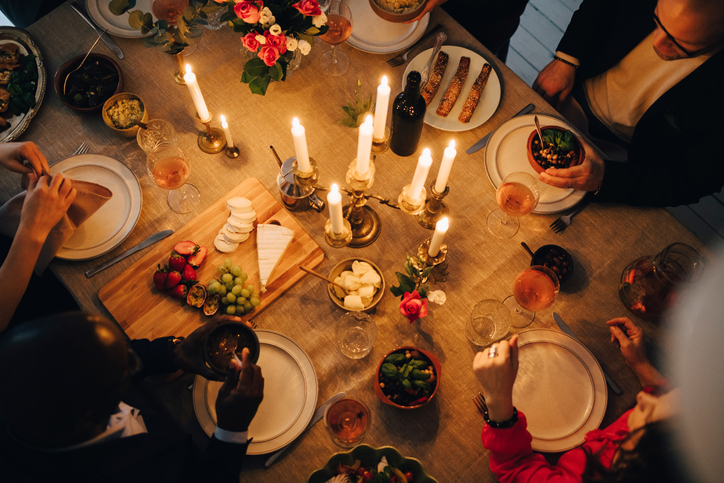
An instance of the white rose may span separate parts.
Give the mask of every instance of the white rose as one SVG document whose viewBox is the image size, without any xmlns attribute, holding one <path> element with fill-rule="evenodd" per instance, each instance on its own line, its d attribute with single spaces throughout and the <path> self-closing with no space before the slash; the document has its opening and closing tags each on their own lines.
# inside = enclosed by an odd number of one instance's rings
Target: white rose
<svg viewBox="0 0 724 483">
<path fill-rule="evenodd" d="M 446 301 L 446 294 L 441 289 L 436 291 L 429 291 L 427 295 L 427 299 L 431 302 L 439 305 L 443 305 Z"/>
<path fill-rule="evenodd" d="M 277 24 L 273 24 L 269 29 L 270 34 L 277 36 L 282 34 L 282 28 Z"/>
<path fill-rule="evenodd" d="M 270 9 L 268 7 L 264 7 L 260 13 L 260 19 L 259 21 L 264 25 L 272 24 L 275 22 L 275 18 L 272 13 Z"/>
<path fill-rule="evenodd" d="M 326 24 L 327 20 L 325 13 L 321 13 L 320 15 L 316 16 L 313 17 L 312 21 L 314 26 L 318 28 Z"/>
<path fill-rule="evenodd" d="M 311 44 L 305 40 L 301 38 L 298 42 L 298 48 L 303 55 L 308 55 L 311 50 Z"/>
<path fill-rule="evenodd" d="M 287 36 L 286 39 L 286 46 L 289 51 L 293 51 L 297 49 L 298 45 L 298 42 L 296 38 Z"/>
<path fill-rule="evenodd" d="M 256 35 L 255 38 L 257 42 L 261 45 L 265 45 L 266 43 L 266 38 L 262 35 Z"/>
</svg>

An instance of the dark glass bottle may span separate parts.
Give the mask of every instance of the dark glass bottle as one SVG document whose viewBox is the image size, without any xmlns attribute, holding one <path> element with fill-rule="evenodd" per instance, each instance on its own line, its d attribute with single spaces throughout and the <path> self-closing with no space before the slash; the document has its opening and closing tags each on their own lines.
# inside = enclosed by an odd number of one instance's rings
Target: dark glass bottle
<svg viewBox="0 0 724 483">
<path fill-rule="evenodd" d="M 410 156 L 416 152 L 421 135 L 426 108 L 425 100 L 420 94 L 421 74 L 416 71 L 411 71 L 408 75 L 404 91 L 395 98 L 392 111 L 392 131 L 390 143 L 391 151 L 400 156 Z"/>
</svg>

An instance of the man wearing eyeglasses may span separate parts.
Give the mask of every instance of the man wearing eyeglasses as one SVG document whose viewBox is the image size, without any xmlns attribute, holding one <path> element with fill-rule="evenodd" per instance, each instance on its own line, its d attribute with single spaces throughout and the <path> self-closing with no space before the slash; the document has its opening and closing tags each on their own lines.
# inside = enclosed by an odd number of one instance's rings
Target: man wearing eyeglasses
<svg viewBox="0 0 724 483">
<path fill-rule="evenodd" d="M 584 0 L 568 26 L 554 59 L 539 74 L 532 87 L 592 139 L 600 151 L 586 145 L 586 160 L 579 166 L 566 169 L 551 168 L 539 175 L 539 180 L 554 186 L 598 192 L 598 200 L 650 206 L 672 206 L 697 202 L 702 197 L 719 191 L 724 184 L 724 153 L 720 141 L 724 122 L 724 0 Z"/>
</svg>

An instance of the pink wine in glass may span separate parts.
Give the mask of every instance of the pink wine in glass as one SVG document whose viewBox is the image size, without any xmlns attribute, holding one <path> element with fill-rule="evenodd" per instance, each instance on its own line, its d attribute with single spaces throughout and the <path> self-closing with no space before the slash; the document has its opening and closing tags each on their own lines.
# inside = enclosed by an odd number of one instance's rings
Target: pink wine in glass
<svg viewBox="0 0 724 483">
<path fill-rule="evenodd" d="M 498 205 L 507 215 L 517 217 L 525 215 L 531 212 L 535 207 L 537 203 L 537 199 L 535 195 L 529 187 L 521 183 L 515 182 L 507 182 L 499 187 L 496 194 L 496 200 Z"/>
<path fill-rule="evenodd" d="M 519 274 L 514 281 L 513 290 L 513 294 L 516 301 L 524 308 L 530 311 L 535 312 L 548 308 L 552 305 L 559 288 L 555 274 L 551 273 L 552 277 L 543 271 L 536 268 L 531 268 Z"/>
<path fill-rule="evenodd" d="M 352 30 L 351 22 L 343 16 L 338 14 L 329 14 L 327 17 L 327 21 L 328 31 L 320 37 L 325 43 L 332 45 L 337 45 L 347 40 L 351 34 Z"/>
<path fill-rule="evenodd" d="M 164 158 L 155 163 L 152 169 L 152 176 L 155 182 L 159 187 L 170 190 L 174 190 L 179 188 L 184 185 L 189 177 L 190 173 L 188 162 L 184 158 L 176 156 Z"/>
<path fill-rule="evenodd" d="M 370 416 L 368 408 L 362 402 L 352 399 L 345 398 L 338 401 L 328 408 L 325 415 L 325 422 L 328 430 L 335 443 L 343 447 L 348 447 L 355 446 L 363 440 L 369 426 Z"/>
</svg>

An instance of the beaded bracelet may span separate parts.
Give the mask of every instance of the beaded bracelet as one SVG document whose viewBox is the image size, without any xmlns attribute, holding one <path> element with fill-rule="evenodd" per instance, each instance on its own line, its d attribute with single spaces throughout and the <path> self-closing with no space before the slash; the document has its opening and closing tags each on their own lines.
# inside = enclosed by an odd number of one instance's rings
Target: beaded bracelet
<svg viewBox="0 0 724 483">
<path fill-rule="evenodd" d="M 573 67 L 575 69 L 577 69 L 579 66 L 573 63 L 558 56 L 554 56 L 554 60 L 556 60 Z"/>
<path fill-rule="evenodd" d="M 487 408 L 485 408 L 483 416 L 485 421 L 491 428 L 498 429 L 504 429 L 512 427 L 518 420 L 518 415 L 517 408 L 513 407 L 513 414 L 511 418 L 505 421 L 499 422 L 490 420 Z"/>
</svg>

